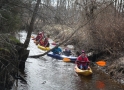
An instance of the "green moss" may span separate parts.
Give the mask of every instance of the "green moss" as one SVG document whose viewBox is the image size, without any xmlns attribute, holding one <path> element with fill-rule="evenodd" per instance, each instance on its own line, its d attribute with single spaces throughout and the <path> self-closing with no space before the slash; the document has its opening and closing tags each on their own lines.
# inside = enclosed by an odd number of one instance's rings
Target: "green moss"
<svg viewBox="0 0 124 90">
<path fill-rule="evenodd" d="M 0 51 L 4 51 L 10 53 L 10 51 L 8 49 L 4 48 L 0 48 Z"/>
</svg>

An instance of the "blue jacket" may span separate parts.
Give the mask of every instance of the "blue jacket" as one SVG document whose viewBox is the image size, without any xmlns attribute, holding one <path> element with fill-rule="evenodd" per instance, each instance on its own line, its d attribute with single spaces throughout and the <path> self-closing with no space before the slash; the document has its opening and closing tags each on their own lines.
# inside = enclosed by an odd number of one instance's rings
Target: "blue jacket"
<svg viewBox="0 0 124 90">
<path fill-rule="evenodd" d="M 52 50 L 53 54 L 60 54 L 60 52 L 62 52 L 61 48 L 57 47 L 56 48 Z"/>
</svg>

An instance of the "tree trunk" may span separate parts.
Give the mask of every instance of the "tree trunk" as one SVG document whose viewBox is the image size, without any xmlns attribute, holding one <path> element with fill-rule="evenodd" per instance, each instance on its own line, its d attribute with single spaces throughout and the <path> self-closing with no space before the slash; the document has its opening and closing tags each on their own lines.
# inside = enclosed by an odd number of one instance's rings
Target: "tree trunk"
<svg viewBox="0 0 124 90">
<path fill-rule="evenodd" d="M 36 17 L 37 13 L 41 0 L 37 0 L 36 6 L 35 6 L 33 14 L 31 20 L 28 30 L 27 36 L 25 41 L 24 44 L 24 48 L 27 48 L 29 44 L 31 35 L 33 30 L 34 24 Z"/>
</svg>

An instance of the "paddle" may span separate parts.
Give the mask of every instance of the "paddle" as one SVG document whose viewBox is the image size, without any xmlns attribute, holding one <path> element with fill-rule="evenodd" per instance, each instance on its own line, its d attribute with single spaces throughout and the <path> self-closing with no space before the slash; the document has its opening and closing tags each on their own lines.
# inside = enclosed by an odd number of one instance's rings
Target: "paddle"
<svg viewBox="0 0 124 90">
<path fill-rule="evenodd" d="M 65 62 L 69 62 L 72 61 L 68 58 L 63 58 L 63 61 Z"/>
<path fill-rule="evenodd" d="M 95 63 L 100 66 L 106 66 L 106 62 L 102 60 L 98 61 Z M 72 61 L 68 58 L 63 58 L 63 61 L 65 62 L 69 62 Z"/>
<path fill-rule="evenodd" d="M 106 62 L 102 60 L 101 61 L 97 61 L 96 64 L 100 66 L 106 66 Z"/>
</svg>

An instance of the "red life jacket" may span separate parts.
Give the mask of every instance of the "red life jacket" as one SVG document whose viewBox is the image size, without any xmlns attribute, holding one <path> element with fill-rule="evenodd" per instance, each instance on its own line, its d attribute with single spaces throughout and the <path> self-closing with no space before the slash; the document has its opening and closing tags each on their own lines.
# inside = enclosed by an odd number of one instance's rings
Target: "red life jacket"
<svg viewBox="0 0 124 90">
<path fill-rule="evenodd" d="M 76 62 L 77 66 L 83 65 L 84 66 L 88 65 L 86 64 L 90 62 L 87 57 L 87 56 L 82 57 L 81 55 L 77 58 Z"/>
<path fill-rule="evenodd" d="M 37 41 L 39 40 L 39 41 L 43 39 L 44 35 L 44 34 L 45 33 L 42 32 L 38 33 L 38 34 L 36 38 L 36 42 Z"/>
<path fill-rule="evenodd" d="M 42 46 L 44 46 L 44 41 L 42 40 L 40 40 L 39 44 Z"/>
</svg>

